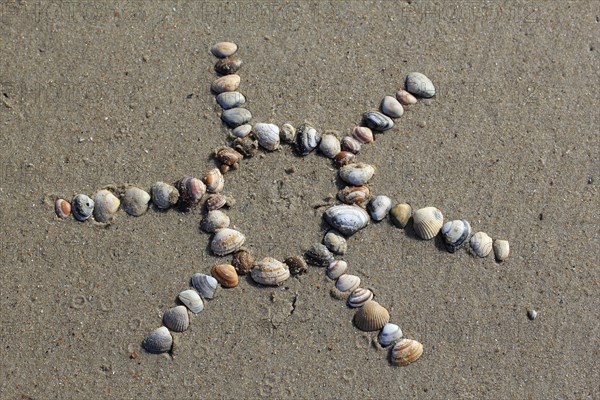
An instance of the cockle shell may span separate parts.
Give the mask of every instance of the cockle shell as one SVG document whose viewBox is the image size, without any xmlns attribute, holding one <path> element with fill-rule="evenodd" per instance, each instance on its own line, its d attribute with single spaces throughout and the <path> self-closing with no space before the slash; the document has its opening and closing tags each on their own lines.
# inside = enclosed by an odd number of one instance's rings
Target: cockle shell
<svg viewBox="0 0 600 400">
<path fill-rule="evenodd" d="M 471 238 L 470 242 L 471 248 L 475 254 L 479 257 L 487 257 L 492 250 L 492 238 L 484 232 L 476 232 Z"/>
<path fill-rule="evenodd" d="M 235 91 L 230 92 L 224 92 L 217 95 L 216 100 L 219 105 L 225 110 L 242 106 L 246 101 L 245 96 L 239 92 Z"/>
<path fill-rule="evenodd" d="M 244 243 L 246 238 L 243 234 L 236 230 L 228 228 L 220 230 L 216 232 L 212 239 L 210 247 L 213 253 L 218 256 L 223 256 L 234 252 L 240 249 Z"/>
<path fill-rule="evenodd" d="M 94 198 L 94 218 L 99 222 L 104 222 L 102 223 L 110 222 L 114 217 L 118 210 L 120 206 L 120 201 L 113 193 L 106 189 L 102 189 L 97 192 Z"/>
<path fill-rule="evenodd" d="M 414 212 L 413 217 L 413 226 L 415 231 L 420 238 L 427 240 L 431 239 L 437 235 L 441 229 L 443 224 L 443 215 L 440 210 L 434 207 L 425 207 Z"/>
<path fill-rule="evenodd" d="M 508 258 L 510 251 L 509 244 L 510 243 L 506 240 L 495 239 L 493 243 L 493 248 L 496 260 L 501 262 Z"/>
<path fill-rule="evenodd" d="M 403 115 L 404 111 L 402 105 L 395 97 L 391 96 L 385 96 L 382 101 L 380 106 L 381 112 L 390 117 L 391 118 L 399 118 Z"/>
<path fill-rule="evenodd" d="M 213 168 L 206 173 L 202 179 L 202 180 L 206 187 L 206 190 L 210 193 L 218 193 L 222 191 L 224 187 L 225 182 L 224 177 L 218 168 Z"/>
<path fill-rule="evenodd" d="M 360 308 L 359 308 L 354 317 L 354 325 L 360 330 L 368 332 L 380 330 L 387 322 L 388 324 L 390 318 L 389 313 L 386 309 L 374 300 L 369 300 Z"/>
<path fill-rule="evenodd" d="M 160 209 L 167 209 L 176 204 L 177 204 L 179 197 L 179 192 L 175 187 L 164 182 L 157 182 L 151 186 L 151 194 L 152 202 Z"/>
<path fill-rule="evenodd" d="M 339 173 L 340 178 L 345 182 L 355 186 L 360 186 L 364 185 L 371 179 L 375 172 L 374 167 L 368 164 L 364 163 L 356 163 L 347 165 L 340 168 Z"/>
<path fill-rule="evenodd" d="M 273 151 L 279 148 L 280 140 L 280 130 L 278 126 L 274 124 L 268 123 L 256 123 L 253 127 L 254 136 L 255 136 L 260 146 L 269 151 Z"/>
<path fill-rule="evenodd" d="M 403 106 L 415 104 L 417 103 L 417 99 L 411 94 L 407 91 L 402 89 L 396 92 L 396 98 Z"/>
<path fill-rule="evenodd" d="M 234 266 L 229 264 L 220 264 L 212 267 L 211 270 L 211 274 L 223 287 L 228 288 L 232 288 L 238 286 L 239 279 L 236 271 Z"/>
<path fill-rule="evenodd" d="M 367 226 L 369 222 L 369 216 L 365 210 L 357 206 L 343 205 L 337 205 L 327 209 L 324 215 L 326 222 L 345 236 L 350 236 Z"/>
<path fill-rule="evenodd" d="M 149 352 L 157 354 L 170 351 L 172 346 L 173 340 L 171 335 L 167 327 L 163 326 L 154 330 L 147 335 L 144 339 L 142 343 L 143 348 Z"/>
<path fill-rule="evenodd" d="M 163 323 L 166 327 L 172 331 L 177 332 L 182 332 L 186 330 L 189 326 L 189 317 L 187 308 L 184 306 L 176 306 L 164 312 L 163 318 Z"/>
<path fill-rule="evenodd" d="M 349 307 L 354 308 L 358 308 L 363 306 L 367 302 L 373 299 L 373 294 L 371 290 L 359 287 L 353 290 L 351 294 L 348 298 L 347 303 Z"/>
<path fill-rule="evenodd" d="M 223 212 L 219 210 L 213 210 L 208 212 L 206 216 L 202 220 L 200 226 L 202 230 L 208 233 L 214 233 L 222 229 L 229 227 L 230 223 L 230 218 Z"/>
<path fill-rule="evenodd" d="M 366 186 L 346 186 L 338 192 L 337 196 L 339 200 L 346 204 L 351 205 L 357 205 L 363 207 L 367 202 L 370 196 L 370 189 Z"/>
<path fill-rule="evenodd" d="M 211 90 L 216 94 L 220 94 L 224 92 L 232 92 L 237 91 L 240 85 L 241 79 L 239 75 L 235 74 L 226 75 L 216 79 L 211 85 Z"/>
<path fill-rule="evenodd" d="M 203 298 L 207 299 L 211 299 L 215 297 L 217 293 L 219 287 L 218 282 L 215 278 L 209 275 L 199 273 L 195 273 L 191 278 L 191 282 L 193 286 Z"/>
<path fill-rule="evenodd" d="M 215 156 L 220 163 L 230 166 L 233 166 L 240 162 L 243 158 L 242 154 L 232 148 L 228 147 L 221 147 L 215 151 Z"/>
<path fill-rule="evenodd" d="M 298 256 L 292 256 L 285 259 L 284 262 L 288 267 L 289 270 L 292 275 L 297 275 L 302 274 L 306 272 L 308 268 L 306 261 L 302 257 Z"/>
<path fill-rule="evenodd" d="M 225 195 L 218 193 L 220 194 L 213 194 L 208 197 L 206 201 L 207 210 L 211 211 L 215 211 L 220 209 L 226 206 L 227 204 L 228 199 Z"/>
<path fill-rule="evenodd" d="M 243 138 L 247 136 L 251 133 L 252 129 L 252 125 L 248 124 L 243 124 L 233 129 L 231 133 L 234 137 L 239 138 Z"/>
<path fill-rule="evenodd" d="M 241 125 L 248 123 L 252 118 L 252 114 L 248 109 L 239 107 L 235 107 L 223 111 L 221 115 L 222 121 L 226 123 L 230 128 L 235 128 Z M 230 75 L 226 77 L 234 76 L 235 75 Z"/>
<path fill-rule="evenodd" d="M 280 141 L 286 143 L 290 143 L 294 142 L 296 134 L 296 130 L 290 123 L 286 123 L 282 125 L 280 132 Z"/>
<path fill-rule="evenodd" d="M 363 114 L 363 118 L 364 122 L 367 126 L 373 130 L 382 132 L 383 131 L 388 130 L 394 127 L 394 123 L 392 119 L 386 115 L 377 111 L 371 111 Z"/>
<path fill-rule="evenodd" d="M 428 98 L 435 96 L 435 88 L 432 82 L 428 77 L 421 73 L 417 72 L 412 72 L 407 75 L 405 83 L 405 87 L 408 92 L 419 97 Z"/>
<path fill-rule="evenodd" d="M 197 291 L 192 289 L 188 289 L 183 291 L 179 293 L 178 298 L 192 313 L 196 314 L 204 310 L 204 304 L 200 296 Z"/>
<path fill-rule="evenodd" d="M 367 144 L 373 142 L 374 139 L 372 130 L 367 127 L 359 126 L 355 126 L 352 130 L 351 135 L 355 140 L 362 144 Z"/>
<path fill-rule="evenodd" d="M 202 197 L 206 193 L 206 188 L 203 182 L 196 178 L 185 176 L 175 183 L 174 185 L 180 194 L 179 198 L 179 202 L 180 208 L 184 210 L 188 210 L 199 203 Z"/>
<path fill-rule="evenodd" d="M 144 214 L 148 209 L 151 198 L 150 194 L 144 190 L 136 187 L 129 187 L 125 192 L 122 199 L 124 211 L 128 214 L 134 216 L 140 216 Z"/>
<path fill-rule="evenodd" d="M 388 214 L 391 209 L 392 205 L 392 201 L 388 196 L 380 195 L 373 198 L 367 205 L 367 209 L 372 219 L 376 221 L 380 221 L 384 219 Z"/>
<path fill-rule="evenodd" d="M 470 239 L 471 231 L 471 227 L 467 220 L 458 220 L 448 221 L 442 226 L 441 233 L 446 245 L 447 252 L 454 253 L 458 249 L 464 245 Z"/>
<path fill-rule="evenodd" d="M 415 340 L 409 339 L 400 339 L 394 346 L 391 351 L 391 361 L 393 365 L 397 365 L 404 366 L 409 364 L 419 359 L 423 352 L 423 345 Z"/>
<path fill-rule="evenodd" d="M 245 275 L 249 273 L 254 266 L 255 260 L 253 256 L 246 250 L 239 250 L 233 254 L 232 263 L 231 263 L 234 267 L 238 275 Z"/>
<path fill-rule="evenodd" d="M 339 168 L 343 166 L 347 165 L 353 162 L 355 158 L 355 154 L 351 152 L 347 151 L 341 151 L 335 156 L 334 161 L 335 166 Z"/>
<path fill-rule="evenodd" d="M 279 285 L 290 277 L 290 272 L 286 264 L 282 263 L 277 260 L 270 257 L 267 257 L 256 263 L 254 267 L 251 271 L 251 276 L 254 281 L 260 284 L 273 286 L 277 286 Z"/>
<path fill-rule="evenodd" d="M 337 280 L 335 285 L 338 290 L 342 292 L 351 292 L 360 286 L 360 278 L 357 276 L 349 274 L 342 274 Z"/>
<path fill-rule="evenodd" d="M 328 249 L 325 245 L 321 244 L 316 244 L 309 249 L 305 252 L 304 257 L 307 263 L 322 267 L 329 266 L 330 262 L 334 260 L 334 256 Z"/>
<path fill-rule="evenodd" d="M 55 202 L 55 212 L 58 217 L 63 218 L 63 219 L 68 217 L 71 213 L 71 207 L 72 209 L 70 202 L 64 199 L 60 198 L 58 198 Z"/>
<path fill-rule="evenodd" d="M 340 234 L 334 230 L 329 230 L 324 237 L 323 244 L 333 253 L 341 255 L 345 254 L 347 250 L 347 242 L 345 238 Z"/>
<path fill-rule="evenodd" d="M 319 145 L 319 151 L 326 157 L 332 159 L 341 151 L 341 146 L 340 141 L 336 135 L 331 133 L 324 133 L 322 137 L 321 141 Z"/>
<path fill-rule="evenodd" d="M 345 274 L 348 268 L 348 265 L 346 261 L 342 260 L 335 260 L 331 262 L 327 268 L 326 273 L 329 278 L 333 280 L 337 280 L 340 277 Z"/>
<path fill-rule="evenodd" d="M 236 53 L 238 47 L 236 43 L 230 42 L 225 41 L 214 44 L 211 48 L 211 52 L 214 56 L 219 58 L 223 58 L 231 56 Z"/>
<path fill-rule="evenodd" d="M 221 75 L 228 75 L 236 73 L 239 70 L 243 63 L 240 57 L 233 55 L 219 60 L 215 65 L 214 68 L 217 73 Z"/>
<path fill-rule="evenodd" d="M 384 347 L 386 347 L 390 345 L 403 337 L 403 333 L 399 326 L 395 324 L 391 323 L 387 323 L 383 327 L 378 336 L 379 343 Z"/>
<path fill-rule="evenodd" d="M 400 203 L 393 207 L 390 211 L 390 218 L 394 225 L 399 228 L 405 228 L 409 221 L 412 216 L 412 208 L 409 204 L 405 203 Z"/>
<path fill-rule="evenodd" d="M 297 129 L 295 138 L 296 148 L 297 153 L 301 156 L 305 156 L 315 149 L 316 149 L 320 142 L 322 137 L 321 133 L 309 124 L 303 124 Z"/>
<path fill-rule="evenodd" d="M 351 136 L 344 136 L 341 142 L 341 146 L 342 150 L 350 152 L 354 154 L 355 154 L 359 153 L 362 146 L 361 142 L 358 140 Z"/>
</svg>

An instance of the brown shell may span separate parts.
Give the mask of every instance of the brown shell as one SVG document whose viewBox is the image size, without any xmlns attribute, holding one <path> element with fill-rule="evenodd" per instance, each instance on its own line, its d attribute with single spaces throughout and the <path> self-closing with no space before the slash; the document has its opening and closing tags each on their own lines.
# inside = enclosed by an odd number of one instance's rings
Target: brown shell
<svg viewBox="0 0 600 400">
<path fill-rule="evenodd" d="M 351 134 L 353 138 L 363 144 L 371 143 L 374 140 L 372 130 L 367 127 L 357 126 L 356 125 L 353 129 Z"/>
<path fill-rule="evenodd" d="M 419 342 L 415 340 L 409 339 L 402 339 L 394 345 L 391 351 L 391 361 L 393 365 L 407 365 L 419 359 L 423 352 L 423 345 Z"/>
<path fill-rule="evenodd" d="M 242 61 L 240 57 L 236 55 L 231 56 L 220 59 L 215 65 L 214 68 L 216 72 L 222 75 L 226 75 L 235 74 L 239 70 L 242 65 Z"/>
<path fill-rule="evenodd" d="M 187 210 L 199 203 L 202 197 L 206 191 L 206 187 L 202 181 L 196 178 L 185 176 L 175 183 L 174 185 L 180 194 L 179 199 L 179 205 L 183 210 Z"/>
<path fill-rule="evenodd" d="M 368 332 L 380 330 L 389 321 L 390 317 L 389 312 L 382 306 L 374 300 L 369 300 L 356 313 L 354 317 L 354 325 L 360 330 Z"/>
<path fill-rule="evenodd" d="M 233 145 L 234 149 L 243 155 L 244 157 L 251 158 L 255 156 L 258 150 L 258 141 L 254 140 L 249 136 L 245 136 L 247 137 L 237 138 L 233 141 Z"/>
<path fill-rule="evenodd" d="M 353 205 L 364 206 L 370 197 L 370 189 L 366 186 L 347 186 L 338 192 L 337 196 L 339 200 L 346 204 Z"/>
<path fill-rule="evenodd" d="M 245 250 L 239 250 L 233 254 L 232 264 L 239 275 L 244 275 L 248 274 L 253 267 L 255 260 L 253 256 L 249 252 Z"/>
<path fill-rule="evenodd" d="M 358 140 L 351 136 L 346 136 L 342 138 L 341 145 L 342 150 L 352 152 L 350 153 L 357 154 L 360 150 L 362 145 L 361 144 Z"/>
<path fill-rule="evenodd" d="M 222 174 L 218 168 L 214 168 L 206 173 L 202 180 L 206 186 L 206 190 L 210 193 L 217 193 L 222 191 L 224 187 L 224 178 Z"/>
<path fill-rule="evenodd" d="M 352 153 L 348 151 L 341 151 L 335 156 L 334 161 L 335 166 L 339 168 L 340 167 L 347 165 L 353 162 L 355 155 Z"/>
<path fill-rule="evenodd" d="M 58 217 L 63 218 L 63 219 L 68 217 L 71 213 L 71 206 L 70 202 L 64 199 L 60 198 L 58 198 L 55 202 L 55 211 Z"/>
<path fill-rule="evenodd" d="M 294 275 L 298 275 L 306 272 L 308 267 L 306 261 L 302 257 L 298 256 L 292 256 L 285 259 L 284 262 L 288 267 L 291 274 Z"/>
<path fill-rule="evenodd" d="M 237 151 L 229 147 L 223 147 L 218 149 L 215 153 L 216 158 L 222 163 L 229 166 L 233 166 L 243 159 L 243 155 Z"/>
<path fill-rule="evenodd" d="M 213 211 L 218 210 L 226 206 L 227 202 L 227 198 L 225 195 L 219 194 L 212 194 L 214 195 L 210 195 L 206 201 L 206 204 L 208 211 Z"/>
<path fill-rule="evenodd" d="M 228 288 L 232 288 L 237 286 L 239 281 L 238 276 L 236 270 L 233 265 L 227 264 L 220 264 L 212 267 L 211 274 L 223 287 Z"/>
</svg>

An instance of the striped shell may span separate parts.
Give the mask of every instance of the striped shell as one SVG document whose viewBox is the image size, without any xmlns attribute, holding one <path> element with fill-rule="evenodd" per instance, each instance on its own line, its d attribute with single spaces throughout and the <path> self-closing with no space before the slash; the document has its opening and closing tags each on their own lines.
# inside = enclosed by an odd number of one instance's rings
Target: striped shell
<svg viewBox="0 0 600 400">
<path fill-rule="evenodd" d="M 434 207 L 425 207 L 414 212 L 413 217 L 413 227 L 418 236 L 423 239 L 427 240 L 431 239 L 437 235 L 441 229 L 443 224 L 443 215 L 440 210 Z"/>
<path fill-rule="evenodd" d="M 342 255 L 346 253 L 347 249 L 347 242 L 345 238 L 340 234 L 334 230 L 329 230 L 324 237 L 323 243 L 332 253 Z"/>
<path fill-rule="evenodd" d="M 193 286 L 203 298 L 207 299 L 211 299 L 215 297 L 217 293 L 219 286 L 217 280 L 211 276 L 204 274 L 196 273 L 192 276 L 191 281 Z"/>
<path fill-rule="evenodd" d="M 371 217 L 375 221 L 380 221 L 384 219 L 388 214 L 391 209 L 392 205 L 392 200 L 386 196 L 381 195 L 373 198 L 367 205 L 367 209 Z"/>
<path fill-rule="evenodd" d="M 213 194 L 208 197 L 206 201 L 206 206 L 208 211 L 215 211 L 220 209 L 226 206 L 228 201 L 228 197 L 224 195 L 219 193 L 220 194 Z"/>
<path fill-rule="evenodd" d="M 304 257 L 307 263 L 317 266 L 324 267 L 328 266 L 334 259 L 333 255 L 325 245 L 321 244 L 316 244 L 309 249 L 305 252 Z"/>
<path fill-rule="evenodd" d="M 373 294 L 371 290 L 363 288 L 357 287 L 351 294 L 348 298 L 347 302 L 349 307 L 354 308 L 358 308 L 363 306 L 367 302 L 373 299 Z"/>
<path fill-rule="evenodd" d="M 363 114 L 363 119 L 365 124 L 370 128 L 375 131 L 383 131 L 388 130 L 394 127 L 394 123 L 392 119 L 386 115 L 380 112 L 376 111 L 371 111 Z"/>
<path fill-rule="evenodd" d="M 493 243 L 493 248 L 496 260 L 501 262 L 508 258 L 510 251 L 509 244 L 510 243 L 506 240 L 495 239 Z"/>
<path fill-rule="evenodd" d="M 212 267 L 211 274 L 223 287 L 228 288 L 232 288 L 238 286 L 239 279 L 236 271 L 234 266 L 229 264 L 220 264 Z"/>
<path fill-rule="evenodd" d="M 251 271 L 251 276 L 254 281 L 260 284 L 273 286 L 277 286 L 279 285 L 290 277 L 290 272 L 286 264 L 280 262 L 270 257 L 267 257 L 256 263 L 254 267 Z"/>
<path fill-rule="evenodd" d="M 351 134 L 352 138 L 359 142 L 361 144 L 365 144 L 373 142 L 374 139 L 372 130 L 370 128 L 361 126 L 355 126 L 352 130 Z M 358 148 L 360 151 L 360 146 Z"/>
<path fill-rule="evenodd" d="M 95 219 L 99 222 L 110 222 L 114 217 L 118 210 L 120 206 L 120 200 L 109 190 L 104 189 L 97 192 L 94 198 L 94 204 L 95 204 L 93 213 Z"/>
<path fill-rule="evenodd" d="M 222 147 L 217 149 L 215 153 L 215 158 L 223 164 L 230 166 L 233 166 L 238 163 L 243 159 L 243 155 L 237 151 L 232 148 L 228 147 Z"/>
<path fill-rule="evenodd" d="M 339 171 L 339 175 L 342 180 L 350 185 L 359 186 L 365 185 L 373 176 L 375 172 L 374 167 L 368 164 L 364 163 L 358 163 L 354 164 L 350 164 L 342 167 Z"/>
<path fill-rule="evenodd" d="M 394 225 L 399 228 L 405 228 L 409 221 L 412 216 L 412 209 L 410 205 L 406 203 L 400 203 L 392 208 L 390 211 L 390 218 Z"/>
<path fill-rule="evenodd" d="M 72 213 L 75 218 L 79 221 L 84 221 L 91 217 L 93 213 L 94 207 L 94 202 L 91 198 L 84 194 L 79 194 L 73 197 L 71 204 L 72 206 Z"/>
<path fill-rule="evenodd" d="M 484 232 L 478 232 L 473 235 L 470 241 L 471 248 L 475 254 L 479 257 L 487 257 L 492 250 L 492 238 Z"/>
<path fill-rule="evenodd" d="M 471 233 L 471 227 L 467 220 L 458 220 L 448 221 L 442 226 L 441 233 L 446 245 L 447 252 L 454 253 L 458 249 L 464 245 L 470 239 Z"/>
<path fill-rule="evenodd" d="M 337 280 L 335 285 L 338 290 L 342 292 L 352 292 L 360 286 L 360 279 L 358 276 L 347 274 L 342 274 Z"/>
<path fill-rule="evenodd" d="M 71 206 L 70 202 L 64 199 L 60 198 L 58 198 L 55 202 L 55 212 L 58 217 L 63 218 L 63 219 L 68 217 L 71 213 Z"/>
<path fill-rule="evenodd" d="M 206 187 L 206 190 L 210 193 L 218 193 L 222 191 L 224 187 L 224 177 L 218 168 L 213 168 L 205 174 L 202 180 Z"/>
<path fill-rule="evenodd" d="M 359 207 L 347 205 L 336 205 L 325 211 L 324 216 L 325 219 L 330 225 L 341 233 L 346 236 L 350 236 L 367 226 L 369 222 L 369 216 L 366 211 Z"/>
<path fill-rule="evenodd" d="M 316 149 L 320 142 L 322 137 L 321 133 L 309 124 L 303 124 L 297 129 L 295 139 L 296 149 L 297 153 L 301 156 L 305 156 L 315 149 Z"/>
<path fill-rule="evenodd" d="M 366 186 L 346 186 L 338 192 L 337 196 L 339 200 L 346 204 L 351 205 L 357 205 L 362 207 L 366 204 L 370 196 L 370 189 Z"/>
<path fill-rule="evenodd" d="M 350 153 L 356 154 L 360 152 L 361 146 L 362 146 L 360 141 L 351 136 L 346 136 L 342 138 L 341 145 L 342 150 L 352 152 Z"/>
<path fill-rule="evenodd" d="M 378 336 L 379 343 L 384 347 L 386 347 L 390 345 L 403 337 L 403 333 L 399 326 L 395 324 L 391 323 L 387 323 L 383 327 Z"/>
<path fill-rule="evenodd" d="M 254 136 L 255 136 L 260 146 L 267 150 L 272 151 L 279 149 L 280 139 L 280 129 L 277 125 L 268 123 L 256 123 L 253 127 Z"/>
<path fill-rule="evenodd" d="M 177 204 L 179 197 L 179 193 L 177 189 L 173 186 L 164 182 L 157 182 L 151 186 L 151 198 L 153 203 L 160 209 L 167 209 L 176 204 Z"/>
<path fill-rule="evenodd" d="M 336 135 L 331 133 L 325 133 L 322 137 L 321 141 L 319 145 L 319 151 L 326 157 L 332 159 L 341 151 L 341 146 L 340 141 Z"/>
<path fill-rule="evenodd" d="M 142 343 L 143 348 L 149 352 L 157 354 L 170 351 L 173 343 L 172 337 L 169 331 L 165 326 L 161 326 L 161 327 L 154 330 L 147 335 L 144 339 Z"/>
<path fill-rule="evenodd" d="M 380 330 L 387 322 L 388 324 L 390 318 L 389 313 L 386 309 L 374 300 L 369 300 L 360 308 L 359 308 L 354 317 L 354 325 L 359 329 L 367 332 Z"/>
<path fill-rule="evenodd" d="M 425 98 L 429 98 L 435 96 L 435 88 L 432 82 L 428 77 L 421 73 L 417 72 L 412 72 L 407 75 L 405 82 L 405 87 L 407 91 L 416 96 Z"/>
<path fill-rule="evenodd" d="M 337 280 L 340 277 L 345 274 L 348 268 L 347 262 L 343 260 L 335 260 L 331 262 L 327 268 L 326 273 L 329 278 L 333 280 Z"/>
<path fill-rule="evenodd" d="M 339 168 L 349 164 L 353 162 L 355 158 L 355 154 L 351 152 L 347 151 L 341 151 L 335 156 L 334 161 L 334 165 Z"/>
<path fill-rule="evenodd" d="M 206 190 L 204 183 L 200 180 L 189 176 L 185 176 L 175 183 L 174 185 L 180 194 L 179 198 L 179 202 L 180 208 L 184 210 L 188 210 L 199 203 Z"/>
<path fill-rule="evenodd" d="M 134 216 L 140 216 L 144 214 L 148 209 L 151 198 L 150 194 L 144 190 L 136 187 L 130 187 L 124 192 L 122 200 L 123 208 L 127 214 Z"/>
<path fill-rule="evenodd" d="M 393 365 L 397 365 L 404 366 L 418 360 L 421 356 L 423 352 L 423 348 L 422 344 L 414 340 L 410 339 L 400 339 L 394 346 L 391 351 L 391 361 Z"/>
<path fill-rule="evenodd" d="M 210 246 L 213 253 L 218 256 L 223 256 L 234 252 L 240 249 L 244 243 L 246 238 L 243 234 L 236 230 L 228 228 L 219 230 L 213 237 Z"/>
<path fill-rule="evenodd" d="M 189 326 L 189 317 L 187 308 L 184 306 L 176 306 L 166 311 L 163 316 L 163 323 L 166 327 L 172 331 L 177 332 L 182 332 L 186 330 Z"/>
<path fill-rule="evenodd" d="M 178 298 L 192 313 L 196 314 L 204 310 L 204 304 L 200 296 L 197 291 L 192 289 L 188 289 L 183 291 L 179 293 Z"/>
</svg>

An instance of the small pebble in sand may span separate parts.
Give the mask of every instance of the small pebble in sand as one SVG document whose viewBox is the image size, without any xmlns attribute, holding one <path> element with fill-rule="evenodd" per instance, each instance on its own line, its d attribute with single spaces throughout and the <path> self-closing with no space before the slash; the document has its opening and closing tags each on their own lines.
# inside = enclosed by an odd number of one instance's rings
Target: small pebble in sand
<svg viewBox="0 0 600 400">
<path fill-rule="evenodd" d="M 527 317 L 532 321 L 536 319 L 538 315 L 537 311 L 533 309 L 529 309 L 527 312 Z"/>
</svg>

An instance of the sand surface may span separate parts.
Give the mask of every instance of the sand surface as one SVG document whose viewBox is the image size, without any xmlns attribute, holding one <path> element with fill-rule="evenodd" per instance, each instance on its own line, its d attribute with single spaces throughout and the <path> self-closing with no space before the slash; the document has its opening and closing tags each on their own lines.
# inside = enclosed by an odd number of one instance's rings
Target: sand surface
<svg viewBox="0 0 600 400">
<path fill-rule="evenodd" d="M 600 238 L 599 233 L 600 129 L 600 7 L 598 1 L 494 2 L 166 2 L 0 1 L 1 266 L 0 399 L 343 398 L 600 399 Z M 106 185 L 132 183 L 146 189 L 157 180 L 172 182 L 184 175 L 201 176 L 212 164 L 211 151 L 228 142 L 210 86 L 214 76 L 210 45 L 225 39 L 240 44 L 242 88 L 256 122 L 311 122 L 320 129 L 347 132 L 366 110 L 376 109 L 383 95 L 394 94 L 409 71 L 428 74 L 438 88 L 436 98 L 410 107 L 395 127 L 364 148 L 358 159 L 378 167 L 370 190 L 419 207 L 434 205 L 449 219 L 467 218 L 475 229 L 511 241 L 511 258 L 503 263 L 444 251 L 439 240 L 425 242 L 387 222 L 373 224 L 350 239 L 346 261 L 406 334 L 424 343 L 424 357 L 406 368 L 391 367 L 386 352 L 371 345 L 376 334 L 362 333 L 352 326 L 353 311 L 329 294 L 333 284 L 318 267 L 278 288 L 260 288 L 243 278 L 238 288 L 222 291 L 177 339 L 172 356 L 147 354 L 139 345 L 147 332 L 161 325 L 162 312 L 175 304 L 176 293 L 188 287 L 190 276 L 224 260 L 207 251 L 209 235 L 199 232 L 200 208 L 188 213 L 151 211 L 139 219 L 120 213 L 114 224 L 106 228 L 55 217 L 51 198 L 92 193 Z M 315 154 L 299 159 L 288 147 L 244 162 L 240 170 L 227 175 L 226 191 L 238 201 L 228 213 L 256 257 L 288 257 L 319 242 L 326 229 L 320 217 L 339 184 L 329 160 Z M 539 312 L 536 321 L 527 319 L 528 308 Z"/>
</svg>

